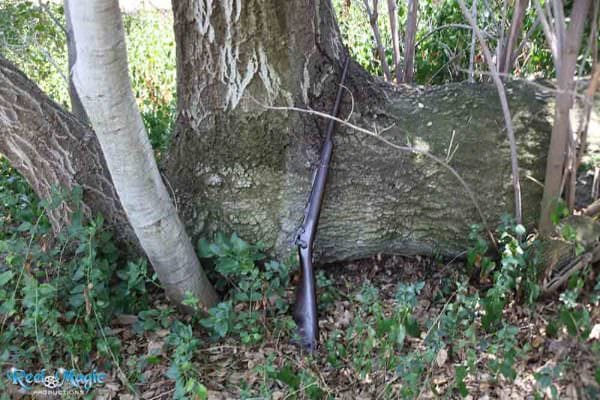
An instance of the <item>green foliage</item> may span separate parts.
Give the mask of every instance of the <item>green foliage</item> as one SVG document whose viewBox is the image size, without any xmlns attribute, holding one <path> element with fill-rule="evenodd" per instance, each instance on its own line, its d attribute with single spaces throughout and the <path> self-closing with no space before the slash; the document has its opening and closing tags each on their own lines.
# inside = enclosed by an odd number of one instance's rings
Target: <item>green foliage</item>
<svg viewBox="0 0 600 400">
<path fill-rule="evenodd" d="M 2 162 L 3 174 L 0 194 L 3 219 L 0 234 L 0 304 L 0 361 L 25 368 L 44 366 L 51 364 L 74 365 L 82 369 L 89 369 L 95 361 L 90 356 L 96 353 L 107 360 L 118 361 L 120 342 L 117 337 L 108 335 L 104 327 L 116 313 L 130 313 L 148 305 L 146 285 L 151 279 L 146 277 L 146 263 L 129 263 L 121 270 L 118 266 L 121 261 L 108 233 L 103 228 L 102 217 L 86 221 L 80 208 L 82 191 L 78 188 L 69 193 L 57 190 L 51 199 L 40 201 L 28 190 L 24 190 L 22 178 Z M 73 211 L 70 224 L 54 237 L 44 211 L 68 206 Z"/>
<path fill-rule="evenodd" d="M 439 84 L 467 80 L 472 34 L 471 30 L 458 27 L 468 25 L 457 2 L 452 0 L 435 1 L 426 0 L 419 2 L 419 14 L 416 37 L 417 47 L 415 53 L 415 82 L 421 84 Z M 352 55 L 366 70 L 375 75 L 383 75 L 369 20 L 362 2 L 349 2 L 342 0 L 336 0 L 334 3 L 342 36 Z M 516 77 L 532 76 L 550 78 L 555 74 L 552 57 L 542 30 L 538 25 L 519 55 L 513 72 Z M 493 53 L 503 30 L 505 37 L 509 32 L 513 9 L 509 7 L 507 16 L 503 19 L 503 10 L 500 2 L 483 3 L 478 2 L 477 24 L 480 30 L 486 34 L 486 40 Z M 391 36 L 386 2 L 379 2 L 379 13 L 378 24 L 388 63 L 393 71 Z M 401 57 L 403 63 L 402 35 L 405 31 L 407 8 L 407 2 L 397 2 L 397 8 L 400 37 Z M 478 43 L 475 48 L 474 63 L 475 71 L 489 71 Z M 528 32 L 536 21 L 535 7 L 529 7 L 523 22 L 523 31 Z M 581 60 L 584 73 L 589 73 L 591 57 L 582 50 Z M 469 10 L 472 3 L 465 2 Z M 485 75 L 481 80 L 486 81 Z"/>
<path fill-rule="evenodd" d="M 525 239 L 525 228 L 521 225 L 515 225 L 510 217 L 504 217 L 499 232 L 499 244 L 501 253 L 499 265 L 492 261 L 490 257 L 486 255 L 488 251 L 488 244 L 479 233 L 480 226 L 473 226 L 470 238 L 474 243 L 468 254 L 468 267 L 481 269 L 480 278 L 486 278 L 491 275 L 493 285 L 482 300 L 485 312 L 482 321 L 483 327 L 489 331 L 495 330 L 502 319 L 503 310 L 510 299 L 514 296 L 519 299 L 525 299 L 530 305 L 540 296 L 539 276 L 540 266 L 536 254 L 537 242 Z"/>
<path fill-rule="evenodd" d="M 126 39 L 131 83 L 151 144 L 157 151 L 157 157 L 167 148 L 173 130 L 176 104 L 175 75 L 175 47 L 172 16 L 170 12 L 158 11 L 141 11 L 140 13 L 123 16 Z M 63 6 L 51 2 L 44 6 L 39 6 L 30 1 L 16 0 L 0 3 L 0 52 L 16 65 L 27 76 L 39 85 L 45 93 L 66 109 L 70 109 L 70 101 L 68 93 L 68 58 L 65 31 L 64 11 Z"/>
<path fill-rule="evenodd" d="M 563 199 L 558 199 L 554 205 L 552 209 L 551 215 L 551 219 L 554 225 L 558 225 L 560 221 L 570 215 L 570 213 L 568 207 L 566 203 Z"/>
<path fill-rule="evenodd" d="M 134 94 L 137 100 L 152 146 L 158 151 L 158 155 L 167 149 L 174 126 L 176 102 L 176 87 L 175 45 L 173 28 L 172 13 L 165 11 L 141 11 L 136 14 L 124 15 L 124 25 L 126 36 L 131 80 Z"/>
<path fill-rule="evenodd" d="M 171 332 L 167 338 L 167 345 L 171 351 L 171 364 L 167 372 L 167 377 L 176 381 L 175 391 L 173 395 L 173 399 L 189 399 L 190 397 L 204 400 L 208 398 L 207 388 L 197 380 L 198 374 L 195 369 L 192 359 L 200 343 L 199 339 L 194 337 L 192 326 L 176 320 L 171 327 Z"/>
<path fill-rule="evenodd" d="M 210 243 L 205 240 L 199 241 L 199 253 L 201 257 L 214 260 L 215 270 L 221 278 L 217 280 L 217 287 L 223 290 L 227 284 L 230 289 L 227 295 L 227 300 L 210 309 L 208 317 L 199 322 L 210 331 L 215 338 L 222 338 L 228 335 L 239 336 L 242 342 L 246 344 L 259 342 L 266 335 L 264 320 L 269 316 L 284 315 L 288 309 L 285 292 L 288 287 L 290 269 L 286 264 L 275 261 L 265 261 L 264 246 L 260 243 L 251 245 L 242 240 L 235 233 L 229 237 L 222 234 L 217 235 L 214 242 Z"/>
<path fill-rule="evenodd" d="M 0 53 L 16 64 L 28 77 L 37 83 L 53 99 L 65 107 L 69 106 L 68 85 L 64 78 L 67 70 L 67 48 L 63 29 L 64 25 L 64 11 L 62 5 L 51 3 L 44 7 L 36 6 L 32 1 L 15 0 L 0 2 Z"/>
</svg>

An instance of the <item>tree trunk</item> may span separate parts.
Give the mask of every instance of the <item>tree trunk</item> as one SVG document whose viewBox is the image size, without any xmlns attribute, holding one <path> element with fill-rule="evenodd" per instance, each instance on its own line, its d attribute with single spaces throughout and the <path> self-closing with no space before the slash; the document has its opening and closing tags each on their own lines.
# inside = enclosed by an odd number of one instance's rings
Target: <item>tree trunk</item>
<svg viewBox="0 0 600 400">
<path fill-rule="evenodd" d="M 518 40 L 521 35 L 525 15 L 529 4 L 529 0 L 516 0 L 513 12 L 512 21 L 510 27 L 510 32 L 507 43 L 501 54 L 498 64 L 499 73 L 504 74 L 508 74 L 511 72 L 512 66 L 516 57 L 515 51 L 517 48 Z"/>
<path fill-rule="evenodd" d="M 382 67 L 382 71 L 385 79 L 389 82 L 391 82 L 392 78 L 387 60 L 385 51 L 385 47 L 383 43 L 378 25 L 378 0 L 373 0 L 373 7 L 371 8 L 369 4 L 369 0 L 364 0 L 363 2 L 371 25 L 374 37 L 376 48 L 378 52 Z"/>
<path fill-rule="evenodd" d="M 107 225 L 115 233 L 118 240 L 137 245 L 137 241 L 122 209 L 117 195 L 112 184 L 98 141 L 92 130 L 51 100 L 32 82 L 6 60 L 0 57 L 0 151 L 9 161 L 26 179 L 40 198 L 50 198 L 53 186 L 72 189 L 76 186 L 83 187 L 83 202 L 84 210 L 102 214 Z M 49 218 L 56 232 L 69 221 L 70 209 L 63 207 L 48 211 Z"/>
<path fill-rule="evenodd" d="M 392 39 L 393 54 L 393 58 L 396 81 L 398 83 L 400 82 L 402 77 L 401 62 L 401 58 L 399 40 L 399 33 L 398 14 L 396 0 L 388 0 L 388 10 L 390 22 L 391 35 Z"/>
<path fill-rule="evenodd" d="M 564 42 L 564 46 L 557 49 L 560 56 L 558 74 L 558 91 L 556 97 L 556 108 L 549 151 L 546 166 L 544 191 L 541 206 L 541 216 L 539 226 L 541 233 L 547 236 L 553 233 L 553 226 L 551 216 L 557 202 L 561 196 L 561 184 L 563 177 L 563 171 L 567 161 L 568 138 L 571 133 L 570 118 L 570 111 L 573 105 L 574 75 L 584 27 L 590 4 L 590 0 L 576 0 L 574 3 L 570 22 Z M 565 23 L 564 19 L 561 23 Z"/>
<path fill-rule="evenodd" d="M 178 124 L 165 167 L 176 191 L 182 217 L 193 237 L 208 236 L 217 231 L 236 231 L 249 240 L 261 240 L 280 255 L 289 254 L 296 231 L 301 222 L 326 121 L 311 115 L 265 109 L 264 105 L 291 105 L 327 112 L 331 109 L 343 60 L 348 54 L 341 41 L 330 1 L 287 2 L 250 0 L 242 2 L 206 2 L 199 0 L 173 0 L 174 7 L 178 73 Z M 340 125 L 334 136 L 335 148 L 316 243 L 317 262 L 366 257 L 379 252 L 409 254 L 456 254 L 465 248 L 470 224 L 481 222 L 465 190 L 448 171 L 424 157 L 399 152 L 372 138 Z M 371 77 L 355 63 L 351 64 L 346 86 L 351 94 L 346 94 L 341 115 L 357 125 L 380 131 L 380 136 L 403 146 L 408 142 L 442 158 L 453 153 L 450 163 L 468 182 L 489 221 L 494 225 L 502 214 L 513 212 L 510 153 L 496 89 L 491 85 L 455 84 L 430 88 L 398 89 Z M 550 111 L 546 102 L 536 98 L 534 89 L 513 84 L 508 85 L 522 176 L 541 180 L 548 141 Z M 522 179 L 525 221 L 531 223 L 536 217 L 542 190 L 530 179 Z M 448 149 L 454 131 L 453 148 Z"/>
<path fill-rule="evenodd" d="M 66 24 L 66 36 L 68 56 L 68 64 L 69 94 L 71 106 L 71 112 L 85 124 L 89 124 L 89 119 L 79 97 L 73 81 L 73 68 L 76 62 L 77 56 L 76 52 L 75 39 L 73 32 L 69 10 L 69 0 L 64 0 L 64 12 Z"/>
<path fill-rule="evenodd" d="M 200 264 L 160 175 L 153 152 L 132 92 L 128 71 L 124 32 L 118 1 L 88 0 L 69 3 L 69 13 L 75 39 L 77 59 L 72 73 L 75 85 L 98 137 L 111 177 L 124 209 L 140 243 L 156 272 L 168 296 L 176 303 L 182 303 L 188 292 L 207 307 L 214 305 L 218 299 Z"/>
<path fill-rule="evenodd" d="M 412 83 L 414 74 L 414 62 L 416 37 L 418 16 L 418 0 L 409 0 L 408 3 L 407 17 L 404 52 L 404 64 L 402 82 L 408 83 Z"/>
</svg>

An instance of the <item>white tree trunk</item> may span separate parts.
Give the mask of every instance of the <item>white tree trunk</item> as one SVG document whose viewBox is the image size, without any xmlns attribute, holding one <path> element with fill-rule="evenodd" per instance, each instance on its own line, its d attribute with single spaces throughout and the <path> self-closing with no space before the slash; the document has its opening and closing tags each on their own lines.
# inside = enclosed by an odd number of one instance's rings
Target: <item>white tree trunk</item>
<svg viewBox="0 0 600 400">
<path fill-rule="evenodd" d="M 128 71 L 125 38 L 118 0 L 79 0 L 70 2 L 69 12 L 76 44 L 77 59 L 73 71 L 75 85 L 99 140 L 115 187 L 130 222 L 140 242 L 168 295 L 174 302 L 181 302 L 188 290 L 206 306 L 211 306 L 217 301 L 217 297 L 200 264 L 160 175 L 147 134 L 132 92 Z"/>
</svg>

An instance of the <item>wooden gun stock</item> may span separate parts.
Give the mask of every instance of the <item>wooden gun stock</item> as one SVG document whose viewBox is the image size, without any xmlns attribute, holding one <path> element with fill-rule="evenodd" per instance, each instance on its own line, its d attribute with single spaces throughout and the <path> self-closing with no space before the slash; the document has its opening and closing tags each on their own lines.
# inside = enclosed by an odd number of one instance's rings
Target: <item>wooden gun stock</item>
<svg viewBox="0 0 600 400">
<path fill-rule="evenodd" d="M 312 261 L 313 255 L 313 248 L 329 167 L 333 149 L 332 135 L 336 125 L 336 120 L 330 119 L 327 127 L 326 136 L 321 151 L 319 164 L 315 170 L 313 180 L 311 192 L 305 211 L 303 224 L 300 228 L 296 237 L 301 270 L 301 280 L 298 287 L 294 313 L 294 319 L 298 327 L 298 331 L 303 347 L 310 352 L 315 351 L 318 340 L 318 325 L 315 281 Z M 349 61 L 349 56 L 345 61 L 332 115 L 337 118 L 343 94 L 343 86 L 348 69 Z"/>
</svg>

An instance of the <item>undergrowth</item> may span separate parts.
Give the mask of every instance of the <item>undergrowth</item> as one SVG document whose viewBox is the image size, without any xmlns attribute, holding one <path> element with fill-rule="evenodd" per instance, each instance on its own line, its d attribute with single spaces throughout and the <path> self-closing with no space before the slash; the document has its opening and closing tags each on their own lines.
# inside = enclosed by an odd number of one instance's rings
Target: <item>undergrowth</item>
<svg viewBox="0 0 600 400">
<path fill-rule="evenodd" d="M 169 365 L 166 376 L 175 382 L 174 398 L 207 398 L 210 385 L 199 371 L 206 367 L 197 356 L 203 347 L 227 343 L 252 351 L 274 341 L 294 341 L 294 324 L 289 315 L 293 293 L 291 280 L 296 268 L 294 260 L 283 262 L 268 260 L 263 244 L 249 244 L 236 235 L 217 235 L 212 241 L 200 240 L 198 250 L 205 264 L 212 264 L 212 279 L 224 299 L 205 315 L 183 316 L 170 306 L 153 302 L 159 285 L 144 261 L 128 261 L 121 256 L 103 226 L 102 218 L 86 219 L 80 209 L 81 191 L 57 192 L 50 201 L 38 201 L 23 179 L 3 159 L 0 192 L 2 215 L 0 222 L 0 362 L 4 368 L 15 366 L 24 369 L 68 367 L 81 371 L 96 370 L 119 370 L 122 384 L 133 394 L 144 381 L 143 369 L 165 362 Z M 535 257 L 537 242 L 520 226 L 505 218 L 497 234 L 499 255 L 494 256 L 478 227 L 474 227 L 463 278 L 447 283 L 435 299 L 439 312 L 425 316 L 415 314 L 425 281 L 397 282 L 392 299 L 382 296 L 379 288 L 366 279 L 360 287 L 345 294 L 320 270 L 317 278 L 321 318 L 333 312 L 342 300 L 353 315 L 323 334 L 319 354 L 293 357 L 282 363 L 273 353 L 252 368 L 252 373 L 262 377 L 260 384 L 247 382 L 231 389 L 243 397 L 269 396 L 276 389 L 293 397 L 334 398 L 337 392 L 325 384 L 317 371 L 323 368 L 342 371 L 358 382 L 377 384 L 382 397 L 415 398 L 433 387 L 433 373 L 442 366 L 452 369 L 452 380 L 440 390 L 448 396 L 468 396 L 470 384 L 484 372 L 498 382 L 509 382 L 518 378 L 517 364 L 527 359 L 533 345 L 519 339 L 519 328 L 510 317 L 511 308 L 520 307 L 532 314 L 540 295 L 539 277 L 540 261 Z M 554 317 L 547 321 L 544 334 L 548 338 L 570 337 L 580 343 L 587 343 L 593 327 L 590 310 L 600 302 L 600 280 L 586 291 L 584 276 L 588 269 L 570 279 Z M 131 328 L 139 338 L 167 330 L 164 352 L 123 358 L 123 339 L 110 328 L 119 315 L 136 315 L 136 322 Z M 568 365 L 568 361 L 536 371 L 537 396 L 553 395 Z M 43 209 L 67 205 L 73 210 L 71 224 L 55 236 Z M 198 300 L 189 295 L 184 304 L 195 308 Z M 598 357 L 600 350 L 596 340 L 590 350 Z"/>
</svg>

